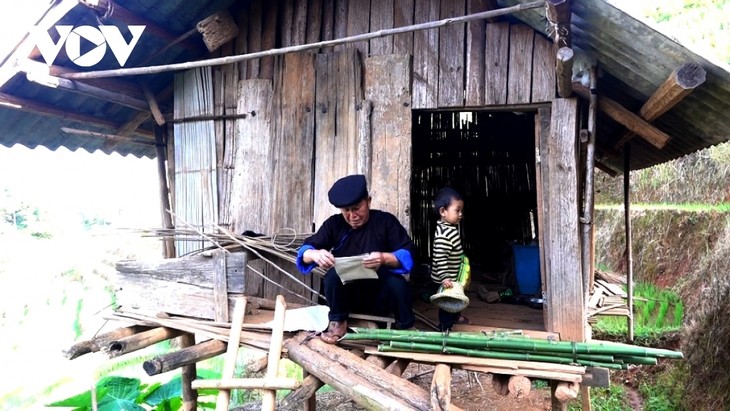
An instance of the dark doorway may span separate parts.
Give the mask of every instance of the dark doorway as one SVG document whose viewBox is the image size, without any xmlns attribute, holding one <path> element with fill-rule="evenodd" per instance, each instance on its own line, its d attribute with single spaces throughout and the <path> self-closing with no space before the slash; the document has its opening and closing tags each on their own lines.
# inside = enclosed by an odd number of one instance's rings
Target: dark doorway
<svg viewBox="0 0 730 411">
<path fill-rule="evenodd" d="M 417 245 L 421 262 L 427 265 L 430 261 L 431 238 L 438 217 L 432 207 L 434 194 L 442 187 L 451 186 L 464 197 L 465 204 L 461 230 L 465 251 L 472 261 L 473 281 L 501 284 L 512 288 L 515 284 L 512 257 L 512 246 L 516 244 L 524 245 L 533 243 L 537 237 L 537 195 L 535 183 L 535 131 L 534 112 L 480 111 L 456 112 L 416 111 L 413 116 L 413 164 L 411 208 L 411 224 L 414 241 Z"/>
</svg>

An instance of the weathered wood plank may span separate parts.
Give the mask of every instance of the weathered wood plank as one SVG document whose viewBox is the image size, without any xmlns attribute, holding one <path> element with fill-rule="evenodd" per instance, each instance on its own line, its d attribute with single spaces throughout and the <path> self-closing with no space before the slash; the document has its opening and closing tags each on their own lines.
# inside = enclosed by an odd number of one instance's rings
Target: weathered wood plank
<svg viewBox="0 0 730 411">
<path fill-rule="evenodd" d="M 468 106 L 480 106 L 484 104 L 485 98 L 485 63 L 486 59 L 485 52 L 485 40 L 486 20 L 472 21 L 467 23 L 466 40 L 466 83 L 465 104 Z M 471 14 L 489 10 L 489 0 L 467 0 L 467 14 Z"/>
<path fill-rule="evenodd" d="M 264 16 L 262 8 L 262 2 L 250 2 L 250 12 L 248 22 L 248 52 L 262 51 L 263 34 L 264 30 L 269 33 L 273 32 L 274 28 L 270 27 L 262 28 Z M 252 59 L 242 63 L 247 65 L 246 72 L 247 77 L 241 79 L 259 79 L 261 59 Z"/>
<path fill-rule="evenodd" d="M 545 264 L 548 280 L 547 297 L 548 301 L 560 301 L 560 304 L 550 304 L 551 322 L 546 324 L 548 331 L 559 332 L 563 341 L 585 341 L 583 292 L 578 220 L 578 203 L 577 136 L 578 112 L 576 99 L 555 99 L 552 106 L 550 135 L 548 151 L 540 156 L 547 155 L 548 166 L 549 192 L 543 192 L 547 197 L 548 204 L 545 219 L 549 228 L 549 236 L 546 240 L 550 248 L 550 253 Z"/>
<path fill-rule="evenodd" d="M 510 25 L 509 56 L 508 85 L 507 104 L 520 104 L 530 102 L 530 97 L 532 73 L 532 58 L 534 31 L 531 27 L 520 24 Z"/>
<path fill-rule="evenodd" d="M 465 24 L 454 24 L 439 28 L 439 49 L 438 70 L 439 74 L 438 91 L 438 107 L 461 107 L 464 103 L 464 70 L 465 58 L 464 54 Z M 465 15 L 465 5 L 464 1 L 441 0 L 440 11 L 440 19 Z"/>
<path fill-rule="evenodd" d="M 393 0 L 371 0 L 370 27 L 370 31 L 373 32 L 383 29 L 388 29 L 393 28 L 394 18 L 394 13 Z M 393 36 L 386 36 L 370 40 L 370 56 L 388 54 L 393 54 Z"/>
<path fill-rule="evenodd" d="M 308 0 L 294 0 L 293 10 L 292 25 L 291 29 L 292 31 L 291 39 L 292 45 L 300 45 L 306 43 L 309 22 L 307 17 L 308 9 Z"/>
<path fill-rule="evenodd" d="M 271 159 L 274 171 L 272 180 L 266 183 L 271 185 L 273 210 L 268 232 L 273 234 L 284 228 L 289 228 L 299 232 L 309 232 L 313 218 L 312 201 L 312 159 L 314 155 L 315 62 L 315 53 L 297 53 L 277 57 L 274 105 L 275 118 L 286 119 L 274 125 L 274 155 Z M 266 276 L 286 289 L 301 295 L 308 291 L 288 277 L 270 267 L 266 267 Z M 274 298 L 285 291 L 269 282 L 265 282 L 263 298 Z M 302 278 L 312 283 L 314 275 Z M 292 267 L 282 262 L 283 266 Z"/>
<path fill-rule="evenodd" d="M 506 104 L 507 98 L 507 84 L 509 61 L 509 23 L 504 22 L 502 23 L 489 23 L 486 25 L 485 44 L 485 105 L 502 105 Z"/>
<path fill-rule="evenodd" d="M 327 193 L 332 184 L 341 177 L 357 172 L 358 146 L 358 118 L 357 109 L 362 100 L 362 65 L 359 55 L 354 48 L 341 52 L 317 56 L 316 107 L 316 129 L 315 136 L 317 149 L 314 174 L 314 224 L 317 229 L 330 215 L 339 212 L 328 201 Z"/>
<path fill-rule="evenodd" d="M 372 57 L 366 60 L 365 93 L 367 99 L 372 101 L 373 107 L 371 122 L 372 126 L 372 176 L 369 183 L 373 199 L 372 206 L 393 213 L 408 230 L 410 223 L 407 211 L 410 206 L 411 127 L 411 111 L 407 104 L 411 101 L 410 84 L 411 69 L 409 56 L 389 55 Z"/>
<path fill-rule="evenodd" d="M 238 36 L 235 40 L 234 53 L 240 55 L 248 53 L 248 32 L 250 23 L 249 18 L 249 5 L 240 4 L 235 8 L 236 12 L 236 21 L 239 26 Z M 239 77 L 237 80 L 247 78 L 247 66 L 248 62 L 242 61 L 238 63 L 238 69 Z"/>
<path fill-rule="evenodd" d="M 333 19 L 334 23 L 334 39 L 342 38 L 347 36 L 348 9 L 349 0 L 334 0 L 334 7 L 333 11 L 334 15 Z M 336 52 L 345 49 L 348 45 L 345 44 L 334 46 L 333 50 Z"/>
<path fill-rule="evenodd" d="M 414 0 L 395 0 L 394 4 L 393 27 L 401 27 L 411 25 L 413 24 L 414 14 Z M 404 54 L 413 55 L 413 32 L 394 35 L 393 38 L 393 54 Z"/>
<path fill-rule="evenodd" d="M 533 103 L 546 102 L 552 101 L 555 97 L 556 89 L 556 53 L 554 44 L 547 39 L 539 35 L 534 35 L 533 60 L 532 97 L 531 99 Z"/>
<path fill-rule="evenodd" d="M 307 20 L 307 26 L 306 43 L 312 43 L 324 40 L 321 37 L 323 22 L 323 4 L 325 0 L 310 0 L 308 9 L 307 10 L 308 15 Z"/>
<path fill-rule="evenodd" d="M 137 260 L 129 260 L 119 261 L 116 265 L 116 269 L 120 277 L 140 277 L 142 282 L 145 278 L 171 282 L 195 284 L 199 287 L 213 289 L 213 273 L 215 269 L 215 262 L 212 257 L 201 254 L 197 254 L 180 258 L 173 258 L 149 261 Z M 243 293 L 242 276 L 245 258 L 245 253 L 231 253 L 226 255 L 226 280 L 229 292 L 238 293 Z M 134 278 L 129 281 L 138 281 Z"/>
<path fill-rule="evenodd" d="M 330 40 L 334 39 L 335 21 L 335 0 L 323 0 L 322 11 L 322 16 L 321 41 Z M 327 48 L 321 51 L 324 52 L 331 52 L 333 48 Z"/>
<path fill-rule="evenodd" d="M 267 5 L 264 15 L 261 45 L 263 50 L 268 50 L 273 49 L 276 45 L 277 20 L 278 14 L 278 1 L 267 2 Z M 272 56 L 261 57 L 259 78 L 273 80 L 274 70 L 274 57 Z"/>
<path fill-rule="evenodd" d="M 547 240 L 549 237 L 549 225 L 545 222 L 547 217 L 546 212 L 548 205 L 546 193 L 550 192 L 549 181 L 547 177 L 549 174 L 549 165 L 547 158 L 549 146 L 550 128 L 551 120 L 550 115 L 551 109 L 548 107 L 543 107 L 538 109 L 535 120 L 536 173 L 536 179 L 538 226 L 538 238 L 540 258 L 541 291 L 546 292 L 549 288 L 550 279 L 546 275 L 546 262 L 547 258 L 550 254 L 550 246 Z M 546 305 L 543 310 L 543 324 L 548 324 L 551 320 L 551 313 L 550 300 L 548 300 Z"/>
<path fill-rule="evenodd" d="M 230 199 L 231 215 L 231 230 L 237 234 L 247 230 L 263 233 L 269 232 L 269 223 L 272 206 L 271 194 L 269 187 L 273 174 L 272 166 L 270 161 L 273 142 L 271 124 L 273 116 L 272 109 L 273 90 L 271 80 L 247 80 L 239 82 L 240 94 L 237 114 L 247 114 L 246 118 L 237 119 L 238 140 L 235 145 L 236 149 L 235 159 L 237 161 L 232 183 L 232 193 L 237 193 Z M 256 169 L 256 173 L 248 172 Z"/>
<path fill-rule="evenodd" d="M 370 11 L 370 0 L 351 0 L 348 2 L 347 17 L 347 36 L 351 36 L 359 34 L 369 33 Z M 359 50 L 363 58 L 369 55 L 369 41 L 360 41 L 362 42 L 351 43 L 345 46 L 348 48 L 352 48 L 353 47 Z"/>
<path fill-rule="evenodd" d="M 295 0 L 277 0 L 277 2 L 281 2 L 281 6 L 279 10 L 279 24 L 278 28 L 279 32 L 280 45 L 283 47 L 294 45 L 292 37 L 294 28 L 293 26 L 294 22 L 294 4 Z"/>
<path fill-rule="evenodd" d="M 217 252 L 213 257 L 213 295 L 215 310 L 214 320 L 220 322 L 228 322 L 228 288 L 226 262 L 226 255 L 222 252 Z"/>
<path fill-rule="evenodd" d="M 413 59 L 413 94 L 411 107 L 415 109 L 437 108 L 438 78 L 438 64 L 439 30 L 432 29 L 414 32 Z M 414 24 L 439 20 L 439 4 L 435 1 L 416 1 L 415 5 Z"/>
</svg>

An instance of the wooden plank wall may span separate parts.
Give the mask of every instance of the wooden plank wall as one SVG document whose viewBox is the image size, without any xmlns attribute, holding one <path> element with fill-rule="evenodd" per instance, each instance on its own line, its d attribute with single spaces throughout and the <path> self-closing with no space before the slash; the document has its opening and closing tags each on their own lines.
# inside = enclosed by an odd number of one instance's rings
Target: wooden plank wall
<svg viewBox="0 0 730 411">
<path fill-rule="evenodd" d="M 459 24 L 318 50 L 320 57 L 302 53 L 284 57 L 270 57 L 214 68 L 215 113 L 222 114 L 256 113 L 260 116 L 216 123 L 217 165 L 219 170 L 220 224 L 239 232 L 245 229 L 268 233 L 287 226 L 306 233 L 336 210 L 328 205 L 325 193 L 334 179 L 354 171 L 368 173 L 375 206 L 395 213 L 404 225 L 409 224 L 410 176 L 411 110 L 494 106 L 551 101 L 555 94 L 554 51 L 551 42 L 527 27 L 498 20 Z M 222 55 L 248 53 L 348 36 L 487 10 L 497 3 L 486 0 L 283 0 L 265 1 L 237 2 L 231 10 L 240 29 L 237 37 L 218 52 Z M 327 61 L 322 55 L 345 50 L 357 50 L 360 61 L 382 55 L 363 68 L 351 55 L 339 54 Z M 182 189 L 174 193 L 187 201 Z"/>
</svg>

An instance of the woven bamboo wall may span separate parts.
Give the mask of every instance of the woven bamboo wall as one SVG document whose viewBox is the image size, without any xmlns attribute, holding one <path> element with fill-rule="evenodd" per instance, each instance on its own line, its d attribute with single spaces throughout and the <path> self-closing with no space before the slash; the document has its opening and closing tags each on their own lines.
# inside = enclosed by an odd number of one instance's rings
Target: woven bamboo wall
<svg viewBox="0 0 730 411">
<path fill-rule="evenodd" d="M 455 188 L 464 198 L 465 208 L 461 228 L 466 252 L 474 262 L 489 270 L 499 270 L 504 262 L 505 250 L 510 243 L 526 244 L 532 240 L 536 224 L 536 202 L 533 113 L 483 112 L 419 112 L 414 115 L 413 180 L 411 226 L 422 262 L 427 262 L 430 255 L 431 241 L 437 216 L 433 208 L 433 197 L 440 188 L 448 186 Z"/>
</svg>

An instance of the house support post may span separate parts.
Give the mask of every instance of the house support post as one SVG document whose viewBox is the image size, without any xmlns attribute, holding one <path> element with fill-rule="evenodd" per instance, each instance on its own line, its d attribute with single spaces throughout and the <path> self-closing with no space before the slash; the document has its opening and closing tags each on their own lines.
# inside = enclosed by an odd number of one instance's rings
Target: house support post
<svg viewBox="0 0 730 411">
<path fill-rule="evenodd" d="M 184 366 L 183 367 L 181 373 L 182 397 L 184 411 L 194 411 L 198 409 L 197 404 L 198 394 L 196 390 L 192 388 L 192 383 L 195 379 L 197 374 L 197 366 L 195 362 Z M 194 334 L 186 333 L 179 338 L 181 350 L 184 350 L 195 345 L 195 338 Z"/>
<path fill-rule="evenodd" d="M 627 295 L 628 315 L 627 319 L 628 323 L 627 337 L 630 342 L 633 342 L 634 338 L 633 303 L 633 266 L 632 243 L 632 231 L 630 211 L 630 143 L 624 144 L 624 176 L 623 183 L 624 201 L 625 223 L 625 228 L 626 246 L 625 250 L 627 270 Z"/>
</svg>

